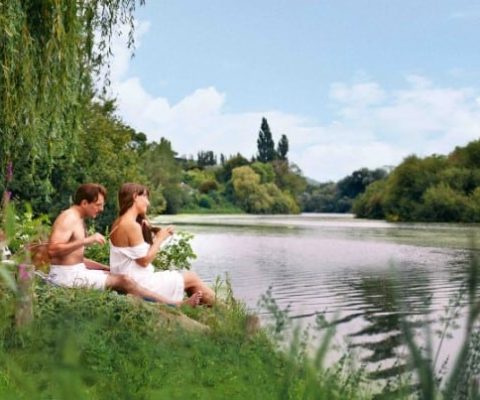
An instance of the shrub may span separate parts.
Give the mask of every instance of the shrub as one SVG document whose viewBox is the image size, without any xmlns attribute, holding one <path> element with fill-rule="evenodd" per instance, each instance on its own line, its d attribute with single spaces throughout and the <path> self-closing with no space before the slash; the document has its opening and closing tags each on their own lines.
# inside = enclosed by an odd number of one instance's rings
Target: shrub
<svg viewBox="0 0 480 400">
<path fill-rule="evenodd" d="M 212 191 L 218 190 L 218 184 L 215 180 L 209 179 L 202 182 L 199 187 L 199 192 L 205 194 L 206 194 Z"/>
</svg>

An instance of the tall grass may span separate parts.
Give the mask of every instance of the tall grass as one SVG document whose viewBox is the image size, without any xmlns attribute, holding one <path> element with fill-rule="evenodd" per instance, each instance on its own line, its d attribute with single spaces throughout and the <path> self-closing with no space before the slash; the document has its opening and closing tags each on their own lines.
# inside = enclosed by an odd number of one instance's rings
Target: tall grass
<svg viewBox="0 0 480 400">
<path fill-rule="evenodd" d="M 293 341 L 289 355 L 279 351 L 275 344 L 264 331 L 249 332 L 247 328 L 251 317 L 242 303 L 228 299 L 219 307 L 186 310 L 190 316 L 209 326 L 209 332 L 187 331 L 164 317 L 165 313 L 178 313 L 167 307 L 112 293 L 83 289 L 63 289 L 35 282 L 35 319 L 20 330 L 13 324 L 15 309 L 12 305 L 15 295 L 3 285 L 1 289 L 0 310 L 1 315 L 0 334 L 0 399 L 181 399 L 185 398 L 204 399 L 311 399 L 316 398 L 345 399 L 366 398 L 353 393 L 354 385 L 347 391 L 338 384 L 340 373 L 333 370 L 320 373 L 316 366 L 300 351 L 301 343 L 297 338 Z M 319 392 L 329 397 L 318 397 Z"/>
</svg>

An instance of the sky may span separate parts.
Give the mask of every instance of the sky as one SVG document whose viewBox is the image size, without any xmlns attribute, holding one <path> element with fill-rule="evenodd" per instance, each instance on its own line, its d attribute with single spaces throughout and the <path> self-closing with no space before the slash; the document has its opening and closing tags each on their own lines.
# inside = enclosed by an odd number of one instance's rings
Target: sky
<svg viewBox="0 0 480 400">
<path fill-rule="evenodd" d="M 149 141 L 159 141 L 162 136 L 171 141 L 173 149 L 181 156 L 196 156 L 198 152 L 210 150 L 228 157 L 239 152 L 248 158 L 257 154 L 257 139 L 262 117 L 267 118 L 276 144 L 283 133 L 289 138 L 289 160 L 299 166 L 305 176 L 320 182 L 339 180 L 360 168 L 394 167 L 409 155 L 447 154 L 455 148 L 478 138 L 480 131 L 480 2 L 459 0 L 204 0 L 146 0 L 146 5 L 136 10 L 136 47 L 133 59 L 121 35 L 113 40 L 114 57 L 112 61 L 110 94 L 117 98 L 118 115 L 133 128 L 146 134 Z"/>
</svg>

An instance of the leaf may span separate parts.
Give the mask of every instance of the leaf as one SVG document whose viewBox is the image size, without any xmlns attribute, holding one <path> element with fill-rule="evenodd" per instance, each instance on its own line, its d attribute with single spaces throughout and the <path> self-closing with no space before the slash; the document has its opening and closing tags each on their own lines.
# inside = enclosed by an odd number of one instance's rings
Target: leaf
<svg viewBox="0 0 480 400">
<path fill-rule="evenodd" d="M 8 288 L 14 292 L 18 291 L 17 290 L 17 287 L 14 279 L 12 275 L 7 269 L 5 264 L 1 263 L 0 264 L 0 278 L 4 281 Z"/>
<path fill-rule="evenodd" d="M 8 202 L 5 208 L 5 214 L 4 227 L 7 240 L 7 243 L 13 239 L 15 235 L 15 217 L 16 219 L 15 212 L 15 208 L 12 202 Z"/>
</svg>

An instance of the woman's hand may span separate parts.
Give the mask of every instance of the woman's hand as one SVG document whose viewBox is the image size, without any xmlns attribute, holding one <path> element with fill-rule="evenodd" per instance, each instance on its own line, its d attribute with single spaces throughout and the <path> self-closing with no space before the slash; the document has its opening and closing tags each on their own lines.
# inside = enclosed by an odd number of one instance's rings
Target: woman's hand
<svg viewBox="0 0 480 400">
<path fill-rule="evenodd" d="M 161 229 L 155 234 L 155 241 L 163 242 L 165 239 L 173 235 L 174 233 L 174 226 L 171 225 Z"/>
</svg>

